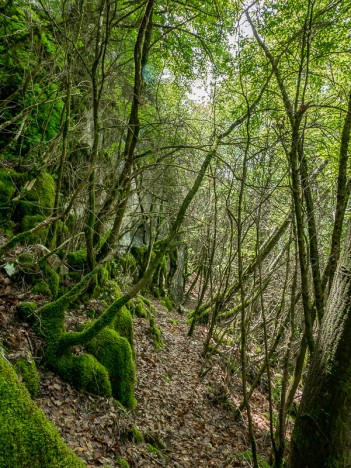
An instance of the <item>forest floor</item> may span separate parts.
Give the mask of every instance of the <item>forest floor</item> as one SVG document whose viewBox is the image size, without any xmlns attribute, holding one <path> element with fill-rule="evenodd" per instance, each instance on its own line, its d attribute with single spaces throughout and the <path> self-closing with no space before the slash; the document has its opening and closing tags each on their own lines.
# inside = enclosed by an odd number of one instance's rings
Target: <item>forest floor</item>
<svg viewBox="0 0 351 468">
<path fill-rule="evenodd" d="M 135 340 L 138 381 L 136 391 L 137 407 L 133 412 L 127 412 L 119 407 L 114 400 L 79 392 L 45 368 L 40 368 L 41 383 L 39 397 L 34 401 L 57 427 L 65 441 L 86 463 L 88 467 L 119 466 L 118 457 L 122 456 L 133 467 L 167 466 L 172 467 L 231 467 L 252 466 L 247 454 L 250 450 L 245 413 L 240 421 L 236 420 L 234 408 L 241 403 L 240 379 L 236 376 L 228 374 L 219 355 L 212 357 L 210 365 L 201 355 L 207 330 L 202 326 L 197 327 L 194 337 L 187 337 L 188 326 L 185 315 L 165 309 L 159 302 L 154 301 L 157 326 L 161 329 L 165 348 L 156 352 L 149 330 L 148 320 L 135 317 Z M 13 284 L 3 271 L 0 275 L 0 340 L 10 360 L 25 355 L 30 351 L 34 355 L 40 354 L 41 343 L 27 324 L 19 321 L 16 312 L 17 306 L 23 301 L 34 300 L 40 304 L 45 298 L 33 295 L 23 285 Z M 255 391 L 251 401 L 255 434 L 260 454 L 267 461 L 270 444 L 267 396 Z M 67 323 L 86 320 L 86 306 L 69 312 Z M 143 436 L 143 440 L 137 440 L 136 427 Z"/>
</svg>

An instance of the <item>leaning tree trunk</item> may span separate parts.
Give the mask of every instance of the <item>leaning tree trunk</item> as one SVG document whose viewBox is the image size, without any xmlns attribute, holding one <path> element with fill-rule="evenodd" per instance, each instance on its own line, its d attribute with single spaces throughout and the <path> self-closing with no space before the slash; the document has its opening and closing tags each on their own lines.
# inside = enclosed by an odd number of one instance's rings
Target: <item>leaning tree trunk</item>
<svg viewBox="0 0 351 468">
<path fill-rule="evenodd" d="M 311 468 L 334 467 L 347 467 L 351 466 L 351 325 L 351 223 L 350 221 L 344 249 L 335 276 L 325 316 L 323 320 L 316 348 L 313 356 L 292 438 L 290 468 L 296 468 L 307 467 Z"/>
</svg>

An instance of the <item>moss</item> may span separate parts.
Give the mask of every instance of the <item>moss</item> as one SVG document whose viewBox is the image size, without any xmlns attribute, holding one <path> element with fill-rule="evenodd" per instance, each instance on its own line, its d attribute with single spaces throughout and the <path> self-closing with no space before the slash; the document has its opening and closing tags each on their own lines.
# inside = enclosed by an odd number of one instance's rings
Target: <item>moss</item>
<svg viewBox="0 0 351 468">
<path fill-rule="evenodd" d="M 128 302 L 126 306 L 132 315 L 134 315 L 137 317 L 142 318 L 146 318 L 149 316 L 149 312 L 145 306 L 145 303 L 139 295 L 138 297 L 133 299 Z"/>
<path fill-rule="evenodd" d="M 142 433 L 136 426 L 132 426 L 132 435 L 133 439 L 136 443 L 140 443 L 144 442 L 144 437 Z"/>
<path fill-rule="evenodd" d="M 37 213 L 36 215 L 28 215 L 24 216 L 21 222 L 21 231 L 28 231 L 46 219 L 46 217 Z M 48 227 L 39 230 L 33 233 L 29 234 L 23 239 L 26 244 L 33 244 L 44 243 L 47 236 L 48 231 Z"/>
<path fill-rule="evenodd" d="M 86 270 L 87 266 L 87 255 L 86 250 L 81 250 L 77 251 L 68 253 L 66 261 L 70 269 L 77 271 L 82 271 Z"/>
<path fill-rule="evenodd" d="M 67 447 L 54 426 L 38 408 L 32 400 L 24 385 L 20 384 L 15 372 L 5 360 L 0 356 L 0 468 L 14 468 L 23 467 L 38 468 L 42 467 L 59 468 L 82 468 L 86 465 Z"/>
<path fill-rule="evenodd" d="M 161 299 L 161 303 L 170 311 L 172 310 L 174 306 L 172 300 L 167 296 L 165 296 L 165 297 Z"/>
<path fill-rule="evenodd" d="M 17 222 L 21 223 L 21 220 L 26 216 L 33 216 L 41 213 L 38 213 L 38 208 L 35 202 L 32 202 L 24 200 L 21 200 L 16 203 L 14 217 Z"/>
<path fill-rule="evenodd" d="M 178 321 L 170 318 L 168 317 L 167 316 L 167 321 L 174 326 L 177 326 L 178 325 Z"/>
<path fill-rule="evenodd" d="M 9 208 L 9 204 L 12 197 L 15 191 L 15 187 L 12 186 L 5 182 L 0 179 L 0 207 L 3 208 Z"/>
<path fill-rule="evenodd" d="M 157 267 L 152 280 L 152 288 L 151 288 L 153 292 L 156 296 L 157 297 L 165 296 L 165 292 L 167 273 L 167 259 L 165 255 L 164 255 L 160 263 Z"/>
<path fill-rule="evenodd" d="M 37 176 L 34 184 L 30 190 L 24 190 L 22 193 L 23 199 L 17 202 L 14 215 L 16 220 L 21 224 L 22 231 L 29 230 L 26 229 L 27 225 L 23 223 L 24 218 L 27 217 L 42 216 L 41 221 L 45 219 L 52 214 L 55 198 L 55 184 L 51 175 L 44 171 Z M 30 228 L 34 227 L 33 221 Z"/>
<path fill-rule="evenodd" d="M 24 384 L 32 397 L 34 398 L 38 396 L 39 389 L 40 379 L 36 366 L 35 362 L 32 360 L 28 360 L 24 358 L 19 358 L 15 364 L 15 369 L 20 379 Z"/>
<path fill-rule="evenodd" d="M 6 168 L 8 169 L 0 169 L 0 206 L 2 209 L 0 212 L 0 216 L 4 217 L 8 215 L 10 206 L 10 201 L 14 194 L 16 190 L 16 184 L 19 180 L 19 175 L 16 171 Z"/>
<path fill-rule="evenodd" d="M 36 309 L 37 311 L 37 307 L 36 303 L 32 302 L 22 302 L 18 307 L 18 311 L 21 318 L 25 320 L 31 320 L 34 316 Z"/>
<path fill-rule="evenodd" d="M 60 277 L 58 273 L 46 263 L 42 264 L 42 262 L 40 265 L 43 273 L 44 273 L 48 286 L 51 292 L 52 296 L 55 300 L 58 295 L 60 279 Z"/>
<path fill-rule="evenodd" d="M 55 367 L 58 351 L 58 345 L 65 332 L 64 326 L 65 312 L 69 305 L 70 304 L 77 300 L 96 273 L 95 270 L 84 277 L 81 281 L 65 294 L 57 299 L 57 300 L 45 305 L 39 309 L 37 314 L 39 318 L 35 326 L 37 333 L 46 340 L 47 346 L 45 355 L 45 359 L 51 366 Z"/>
<path fill-rule="evenodd" d="M 50 288 L 48 284 L 44 279 L 40 279 L 40 280 L 36 282 L 32 289 L 32 293 L 34 294 L 43 295 L 50 297 L 52 297 L 52 294 Z"/>
<path fill-rule="evenodd" d="M 71 383 L 78 390 L 82 391 L 87 391 L 94 394 L 108 397 L 112 396 L 112 390 L 108 372 L 102 364 L 93 356 L 88 354 L 78 356 L 74 355 L 58 359 L 56 366 L 56 370 L 61 377 Z"/>
<path fill-rule="evenodd" d="M 130 252 L 133 257 L 134 257 L 137 269 L 139 272 L 139 279 L 143 274 L 145 270 L 147 262 L 148 256 L 148 248 L 145 246 L 133 246 Z"/>
<path fill-rule="evenodd" d="M 133 275 L 135 272 L 137 267 L 137 263 L 136 258 L 130 253 L 128 252 L 119 258 L 117 262 L 120 268 L 124 274 L 128 274 Z"/>
<path fill-rule="evenodd" d="M 131 347 L 127 339 L 121 336 L 114 330 L 107 328 L 99 333 L 88 345 L 87 348 L 109 372 L 112 388 L 112 395 L 118 400 L 127 408 L 132 408 L 136 405 L 136 401 L 134 397 L 134 387 L 136 378 L 135 365 Z"/>
<path fill-rule="evenodd" d="M 130 466 L 127 460 L 126 461 L 123 457 L 119 456 L 118 456 L 116 460 L 118 464 L 119 467 L 124 468 L 129 468 Z"/>
<path fill-rule="evenodd" d="M 32 254 L 25 253 L 21 253 L 17 258 L 17 262 L 20 264 L 32 264 L 35 262 L 34 257 Z"/>
<path fill-rule="evenodd" d="M 154 453 L 155 454 L 161 458 L 162 458 L 163 460 L 164 456 L 161 451 L 152 445 L 153 444 L 147 443 L 146 445 L 147 449 L 150 453 Z"/>
<path fill-rule="evenodd" d="M 162 439 L 155 433 L 146 432 L 144 435 L 144 438 L 145 442 L 149 443 L 154 447 L 159 448 L 157 449 L 163 450 L 167 448 L 166 445 Z"/>
<path fill-rule="evenodd" d="M 109 273 L 107 269 L 103 267 L 99 270 L 94 288 L 93 295 L 94 297 L 98 297 L 104 292 L 109 289 L 110 284 L 109 279 Z"/>
<path fill-rule="evenodd" d="M 149 330 L 151 334 L 154 346 L 156 350 L 161 350 L 164 346 L 164 342 L 163 342 L 161 330 L 157 327 L 155 321 L 155 319 L 151 314 L 150 319 Z"/>
<path fill-rule="evenodd" d="M 134 326 L 132 317 L 130 311 L 124 306 L 119 310 L 115 319 L 112 324 L 112 327 L 123 337 L 127 339 L 132 349 L 134 345 Z"/>
<path fill-rule="evenodd" d="M 151 301 L 142 295 L 140 293 L 139 297 L 145 305 L 146 306 L 149 308 L 151 308 L 152 307 L 151 302 Z"/>
<path fill-rule="evenodd" d="M 109 273 L 107 269 L 103 267 L 99 270 L 97 277 L 98 282 L 101 286 L 105 286 L 108 284 L 109 278 Z"/>
<path fill-rule="evenodd" d="M 48 173 L 44 171 L 37 176 L 36 181 L 34 187 L 35 197 L 38 202 L 40 208 L 40 212 L 47 216 L 51 215 L 55 200 L 55 183 L 53 177 Z"/>
</svg>

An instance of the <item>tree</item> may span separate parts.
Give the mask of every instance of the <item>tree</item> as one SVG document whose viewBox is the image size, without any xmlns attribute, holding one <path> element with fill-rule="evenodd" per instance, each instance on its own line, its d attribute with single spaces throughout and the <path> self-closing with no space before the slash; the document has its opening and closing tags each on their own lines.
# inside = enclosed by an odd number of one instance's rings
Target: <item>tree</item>
<svg viewBox="0 0 351 468">
<path fill-rule="evenodd" d="M 351 313 L 351 223 L 349 222 L 347 235 L 336 273 L 327 307 L 326 314 L 322 324 L 318 339 L 304 387 L 304 391 L 294 429 L 292 438 L 290 466 L 296 468 L 301 466 L 318 467 L 349 466 L 351 462 L 351 445 L 350 428 L 351 424 L 349 408 L 351 403 L 351 357 Z"/>
</svg>

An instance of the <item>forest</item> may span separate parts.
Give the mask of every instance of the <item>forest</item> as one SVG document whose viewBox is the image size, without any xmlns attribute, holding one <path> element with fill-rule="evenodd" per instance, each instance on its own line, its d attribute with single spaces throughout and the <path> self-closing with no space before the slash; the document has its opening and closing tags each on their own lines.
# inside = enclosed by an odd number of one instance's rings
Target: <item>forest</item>
<svg viewBox="0 0 351 468">
<path fill-rule="evenodd" d="M 351 2 L 347 0 L 28 0 L 0 0 L 0 468 L 41 467 L 251 467 L 331 468 L 351 467 L 351 230 L 349 201 L 351 189 L 350 133 L 351 129 Z"/>
</svg>

